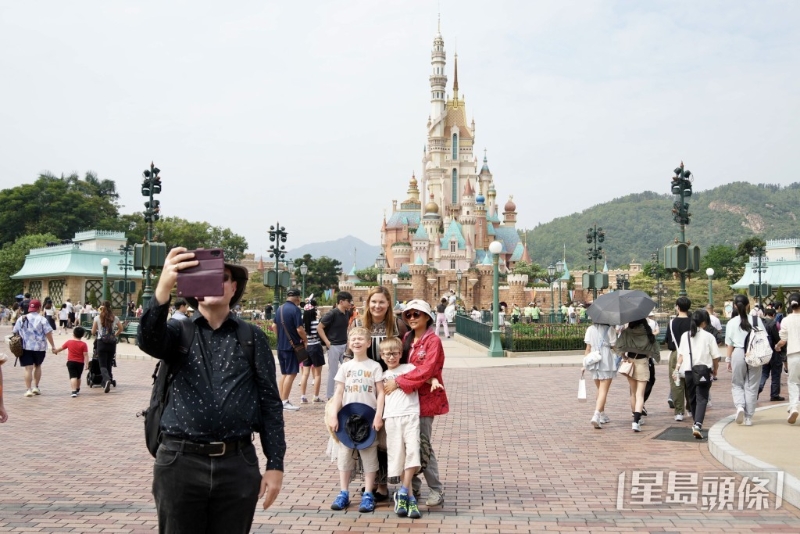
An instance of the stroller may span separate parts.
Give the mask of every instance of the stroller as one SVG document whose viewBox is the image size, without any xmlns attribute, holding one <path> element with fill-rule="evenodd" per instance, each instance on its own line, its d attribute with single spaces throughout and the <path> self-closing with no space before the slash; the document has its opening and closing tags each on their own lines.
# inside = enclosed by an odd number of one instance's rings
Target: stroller
<svg viewBox="0 0 800 534">
<path fill-rule="evenodd" d="M 99 360 L 97 353 L 97 340 L 95 337 L 93 344 L 93 352 L 92 357 L 89 363 L 89 368 L 86 377 L 87 384 L 89 388 L 93 388 L 95 386 L 102 387 L 102 375 Z M 115 356 L 112 360 L 112 367 L 117 367 Z M 112 386 L 116 388 L 116 380 L 112 378 Z"/>
</svg>

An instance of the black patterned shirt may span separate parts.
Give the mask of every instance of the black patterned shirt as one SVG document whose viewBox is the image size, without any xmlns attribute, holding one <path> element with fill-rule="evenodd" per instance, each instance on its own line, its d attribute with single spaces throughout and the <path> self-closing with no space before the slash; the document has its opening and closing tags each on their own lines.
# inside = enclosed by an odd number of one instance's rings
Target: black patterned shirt
<svg viewBox="0 0 800 534">
<path fill-rule="evenodd" d="M 237 340 L 237 324 L 232 314 L 216 331 L 212 329 L 207 321 L 198 310 L 191 320 L 197 328 L 191 348 L 186 355 L 181 355 L 178 349 L 181 331 L 177 323 L 167 320 L 169 303 L 158 306 L 156 299 L 152 298 L 141 319 L 137 338 L 141 349 L 148 354 L 179 367 L 171 386 L 170 399 L 162 415 L 161 428 L 165 434 L 181 439 L 204 443 L 245 439 L 255 432 L 259 432 L 263 451 L 267 458 L 267 470 L 283 470 L 283 461 L 286 447 L 284 432 L 283 407 L 277 387 L 274 358 L 265 334 L 259 329 L 254 329 L 254 368 Z"/>
</svg>

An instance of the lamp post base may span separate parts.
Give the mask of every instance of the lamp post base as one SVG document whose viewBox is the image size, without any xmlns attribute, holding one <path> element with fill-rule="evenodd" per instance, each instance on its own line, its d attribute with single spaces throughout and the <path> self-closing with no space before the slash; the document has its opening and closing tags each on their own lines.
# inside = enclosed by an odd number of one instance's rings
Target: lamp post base
<svg viewBox="0 0 800 534">
<path fill-rule="evenodd" d="M 503 350 L 500 336 L 502 332 L 499 330 L 491 330 L 491 338 L 490 345 L 488 351 L 488 357 L 505 357 L 504 350 Z"/>
</svg>

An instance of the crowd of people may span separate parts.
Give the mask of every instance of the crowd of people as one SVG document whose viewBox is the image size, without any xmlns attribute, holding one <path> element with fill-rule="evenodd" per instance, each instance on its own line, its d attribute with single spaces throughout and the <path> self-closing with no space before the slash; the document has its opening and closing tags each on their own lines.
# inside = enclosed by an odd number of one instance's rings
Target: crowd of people
<svg viewBox="0 0 800 534">
<path fill-rule="evenodd" d="M 752 426 L 759 395 L 765 389 L 767 380 L 771 380 L 770 401 L 777 402 L 786 400 L 780 393 L 781 370 L 788 372 L 789 406 L 788 424 L 795 424 L 800 412 L 800 293 L 791 293 L 788 300 L 789 316 L 783 317 L 782 303 L 777 302 L 762 309 L 751 306 L 746 295 L 735 295 L 730 318 L 722 334 L 722 325 L 712 305 L 692 311 L 692 303 L 686 296 L 679 297 L 675 303 L 674 316 L 668 321 L 664 340 L 670 353 L 667 374 L 670 386 L 667 403 L 678 423 L 690 416 L 692 436 L 701 440 L 706 411 L 710 404 L 710 391 L 715 381 L 720 379 L 720 363 L 724 355 L 725 366 L 730 375 L 732 400 L 736 410 L 734 419 L 737 424 Z M 604 411 L 613 378 L 623 373 L 628 381 L 633 431 L 639 432 L 647 414 L 645 405 L 656 379 L 656 364 L 660 363 L 661 349 L 656 337 L 659 333 L 659 326 L 651 311 L 649 316 L 623 325 L 593 324 L 587 328 L 584 339 L 585 353 L 583 372 L 589 371 L 597 389 L 594 411 L 590 424 L 598 430 L 611 421 Z M 772 354 L 768 362 L 761 367 L 745 362 L 745 355 L 756 332 L 766 332 Z"/>
</svg>

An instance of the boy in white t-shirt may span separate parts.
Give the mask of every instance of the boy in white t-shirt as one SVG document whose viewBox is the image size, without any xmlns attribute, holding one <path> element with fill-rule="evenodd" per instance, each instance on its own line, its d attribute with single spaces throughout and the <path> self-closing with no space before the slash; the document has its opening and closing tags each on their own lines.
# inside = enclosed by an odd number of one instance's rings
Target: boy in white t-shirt
<svg viewBox="0 0 800 534">
<path fill-rule="evenodd" d="M 413 477 L 420 468 L 420 404 L 417 390 L 407 394 L 398 389 L 392 395 L 386 396 L 383 417 L 385 421 L 388 456 L 388 477 L 401 477 L 401 488 L 395 494 L 395 511 L 399 517 L 421 518 L 421 514 L 414 495 L 409 493 Z M 414 364 L 400 363 L 402 352 L 402 342 L 398 337 L 384 339 L 379 345 L 381 357 L 388 367 L 383 373 L 383 380 L 393 379 L 415 369 Z M 441 384 L 433 377 L 430 390 L 441 388 Z"/>
<path fill-rule="evenodd" d="M 333 409 L 329 417 L 328 425 L 335 433 L 338 429 L 339 423 L 337 415 L 343 406 L 352 403 L 366 404 L 375 410 L 373 426 L 377 432 L 383 425 L 384 398 L 382 367 L 378 362 L 369 358 L 367 352 L 372 340 L 371 332 L 363 327 L 355 327 L 348 333 L 348 344 L 354 355 L 353 359 L 341 365 L 335 376 L 336 389 L 333 398 Z M 358 451 L 363 465 L 365 484 L 365 489 L 358 512 L 365 513 L 374 511 L 374 497 L 373 493 L 377 472 L 379 468 L 377 453 L 377 441 Z M 331 510 L 345 510 L 350 503 L 348 490 L 352 472 L 355 466 L 354 450 L 341 443 L 338 455 L 338 467 L 340 475 L 340 491 L 331 506 Z"/>
</svg>

